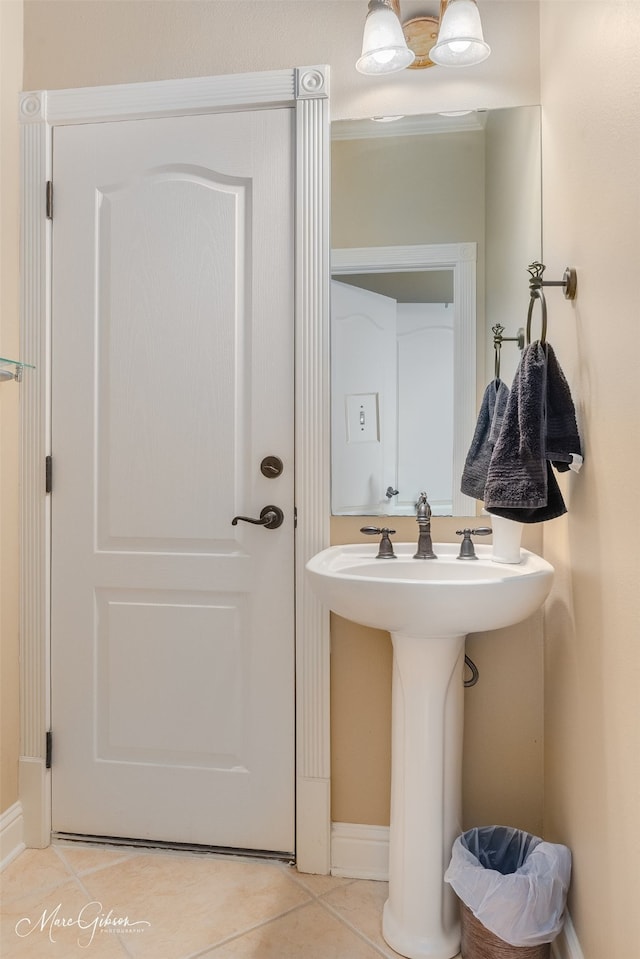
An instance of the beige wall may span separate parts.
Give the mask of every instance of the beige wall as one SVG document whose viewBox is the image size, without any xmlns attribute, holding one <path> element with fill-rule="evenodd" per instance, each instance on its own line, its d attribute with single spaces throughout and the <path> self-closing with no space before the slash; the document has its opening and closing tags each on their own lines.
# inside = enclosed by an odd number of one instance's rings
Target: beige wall
<svg viewBox="0 0 640 959">
<path fill-rule="evenodd" d="M 488 116 L 486 135 L 486 197 L 487 219 L 485 286 L 486 290 L 486 329 L 485 338 L 487 371 L 492 370 L 494 362 L 492 326 L 500 322 L 505 328 L 504 336 L 515 336 L 519 327 L 525 327 L 529 300 L 526 267 L 542 256 L 541 204 L 542 200 L 540 116 L 539 106 L 516 110 L 491 111 Z M 501 350 L 501 378 L 509 385 L 512 381 L 520 356 L 515 344 L 506 343 Z"/>
<path fill-rule="evenodd" d="M 539 102 L 538 17 L 537 3 L 517 0 L 482 0 L 482 14 L 486 37 L 495 50 L 491 57 L 472 71 L 435 69 L 403 72 L 384 78 L 367 78 L 353 68 L 361 47 L 366 0 L 25 0 L 25 89 L 56 88 L 287 68 L 297 65 L 327 63 L 331 65 L 331 109 L 333 119 L 403 112 L 409 113 Z M 403 19 L 422 13 L 438 14 L 440 0 L 402 0 Z"/>
<path fill-rule="evenodd" d="M 332 247 L 385 246 L 476 241 L 483 252 L 485 224 L 484 182 L 485 178 L 485 144 L 483 131 L 337 140 L 333 142 L 331 159 Z"/>
<path fill-rule="evenodd" d="M 541 10 L 545 257 L 550 278 L 559 277 L 567 264 L 578 269 L 578 298 L 573 306 L 556 293 L 548 296 L 550 336 L 578 403 L 586 450 L 584 470 L 563 484 L 571 505 L 567 517 L 544 526 L 544 552 L 557 569 L 555 588 L 547 607 L 545 701 L 546 714 L 545 829 L 548 838 L 566 842 L 574 852 L 574 874 L 569 906 L 586 959 L 630 959 L 640 951 L 640 612 L 640 569 L 638 499 L 640 463 L 640 381 L 636 343 L 638 332 L 638 266 L 640 262 L 640 3 L 549 2 Z"/>
<path fill-rule="evenodd" d="M 19 627 L 18 620 L 18 407 L 19 385 L 13 381 L 0 384 L 0 756 L 0 813 L 5 811 L 18 800 L 17 774 L 19 745 L 18 658 Z M 4 0 L 0 5 L 0 355 L 19 358 L 19 292 L 18 269 L 19 220 L 18 194 L 19 174 L 17 107 L 17 95 L 22 83 L 22 0 Z"/>
</svg>

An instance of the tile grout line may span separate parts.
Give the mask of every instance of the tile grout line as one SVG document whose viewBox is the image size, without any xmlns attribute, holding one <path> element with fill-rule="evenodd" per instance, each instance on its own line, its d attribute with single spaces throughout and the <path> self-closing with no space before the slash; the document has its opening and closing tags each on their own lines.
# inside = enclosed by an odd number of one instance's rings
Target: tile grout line
<svg viewBox="0 0 640 959">
<path fill-rule="evenodd" d="M 71 847 L 58 846 L 57 844 L 52 844 L 52 847 L 66 867 L 70 870 L 72 875 L 78 877 L 91 875 L 113 865 L 119 865 L 133 857 L 129 854 L 123 854 L 121 858 L 117 858 L 110 862 L 105 864 L 84 869 L 77 869 L 64 855 L 63 848 L 75 848 Z M 80 848 L 90 848 L 88 847 L 77 847 Z"/>
<path fill-rule="evenodd" d="M 27 897 L 33 896 L 46 897 L 57 889 L 71 882 L 76 882 L 77 878 L 75 874 L 70 868 L 67 863 L 62 860 L 60 860 L 67 873 L 66 877 L 62 878 L 52 883 L 34 887 L 22 891 L 14 895 L 6 896 L 3 892 L 2 899 L 4 905 L 9 905 Z"/>
<path fill-rule="evenodd" d="M 77 876 L 87 876 L 94 872 L 98 872 L 102 869 L 107 869 L 111 866 L 115 866 L 134 858 L 138 853 L 129 853 L 123 852 L 122 855 L 100 866 L 91 866 L 87 869 L 77 869 L 67 858 L 64 853 L 64 849 L 85 849 L 92 852 L 115 852 L 115 848 L 110 846 L 86 846 L 74 845 L 66 846 L 52 841 L 51 846 L 65 865 L 69 869 Z"/>
<path fill-rule="evenodd" d="M 389 947 L 382 948 L 356 926 L 337 911 L 332 905 L 325 901 L 320 900 L 320 903 L 323 907 L 328 912 L 336 918 L 385 959 L 402 959 L 401 956 Z"/>
<path fill-rule="evenodd" d="M 212 945 L 183 957 L 180 959 L 198 959 L 215 951 L 231 942 L 239 940 L 246 935 L 271 924 L 295 912 L 300 911 L 320 901 L 321 897 L 334 890 L 328 890 L 322 893 L 315 893 L 306 886 L 303 881 L 293 874 L 291 868 L 285 864 L 278 864 L 278 868 L 288 879 L 309 896 L 308 901 L 296 905 L 278 914 L 246 928 L 242 931 L 229 936 Z M 340 888 L 350 885 L 357 880 L 352 879 L 341 884 Z"/>
<path fill-rule="evenodd" d="M 78 885 L 89 903 L 96 902 L 98 901 L 93 896 L 83 882 L 81 876 L 76 876 L 75 878 Z M 117 939 L 119 945 L 127 959 L 135 959 L 134 954 L 129 951 L 122 936 L 118 936 Z M 85 876 L 92 875 L 96 872 L 100 871 L 100 869 L 96 869 L 85 873 Z M 118 860 L 119 863 L 124 860 Z"/>
<path fill-rule="evenodd" d="M 56 843 L 51 843 L 52 847 L 58 857 L 63 863 L 68 870 L 70 870 L 76 883 L 86 897 L 89 903 L 95 900 L 82 880 L 84 877 L 91 876 L 113 865 L 119 865 L 131 858 L 131 854 L 123 854 L 123 856 L 103 865 L 84 870 L 78 871 L 66 857 L 63 851 L 64 848 L 75 848 L 73 847 L 65 847 Z M 129 950 L 122 936 L 118 936 L 117 940 L 120 947 L 127 959 L 135 959 L 134 955 Z M 92 848 L 90 847 L 75 847 L 78 848 Z"/>
<path fill-rule="evenodd" d="M 315 900 L 318 900 L 332 892 L 338 888 L 346 888 L 358 880 L 352 879 L 345 879 L 340 885 L 336 885 L 333 889 L 329 889 L 322 892 L 314 892 L 306 885 L 302 879 L 295 875 L 289 875 L 289 877 L 295 884 L 299 886 Z"/>
<path fill-rule="evenodd" d="M 240 932 L 234 933 L 215 943 L 195 952 L 179 958 L 181 959 L 198 959 L 209 954 L 230 943 L 238 940 L 242 938 L 246 935 L 271 924 L 297 911 L 300 911 L 314 904 L 316 900 L 312 898 L 309 901 L 298 904 L 277 915 L 261 921 L 252 926 L 250 926 Z"/>
</svg>

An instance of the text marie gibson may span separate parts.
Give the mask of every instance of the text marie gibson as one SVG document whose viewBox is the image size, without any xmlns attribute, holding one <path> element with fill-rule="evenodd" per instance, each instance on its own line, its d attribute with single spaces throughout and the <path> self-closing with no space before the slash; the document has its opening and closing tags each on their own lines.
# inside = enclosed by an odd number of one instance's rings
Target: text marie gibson
<svg viewBox="0 0 640 959">
<path fill-rule="evenodd" d="M 84 947 L 91 945 L 98 930 L 111 932 L 142 931 L 142 927 L 148 927 L 152 924 L 146 920 L 131 921 L 128 916 L 117 916 L 112 909 L 105 913 L 101 902 L 93 901 L 83 906 L 76 917 L 66 917 L 60 914 L 62 910 L 62 903 L 49 911 L 45 909 L 36 920 L 24 916 L 16 922 L 15 931 L 19 937 L 24 938 L 36 932 L 48 932 L 48 937 L 51 942 L 55 942 L 54 933 L 56 929 L 75 927 L 79 930 L 78 945 Z"/>
</svg>

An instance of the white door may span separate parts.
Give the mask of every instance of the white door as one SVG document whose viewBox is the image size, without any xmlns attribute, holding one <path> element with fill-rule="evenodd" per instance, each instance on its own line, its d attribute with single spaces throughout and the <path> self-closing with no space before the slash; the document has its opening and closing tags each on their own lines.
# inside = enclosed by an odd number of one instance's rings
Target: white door
<svg viewBox="0 0 640 959">
<path fill-rule="evenodd" d="M 291 852 L 294 847 L 293 290 L 293 116 L 288 109 L 57 127 L 54 136 L 52 443 L 54 471 L 52 502 L 52 629 L 53 829 L 58 832 L 141 838 Z M 279 506 L 285 519 L 277 530 L 232 520 L 237 514 L 257 518 L 266 505 Z M 261 460 L 271 454 L 283 461 L 282 475 L 261 472 Z"/>
<path fill-rule="evenodd" d="M 451 515 L 453 486 L 454 388 L 454 308 L 444 303 L 402 303 L 398 305 L 397 324 L 398 380 L 398 487 L 401 492 L 394 503 L 402 510 L 413 510 L 421 490 L 426 490 L 434 515 Z"/>
</svg>

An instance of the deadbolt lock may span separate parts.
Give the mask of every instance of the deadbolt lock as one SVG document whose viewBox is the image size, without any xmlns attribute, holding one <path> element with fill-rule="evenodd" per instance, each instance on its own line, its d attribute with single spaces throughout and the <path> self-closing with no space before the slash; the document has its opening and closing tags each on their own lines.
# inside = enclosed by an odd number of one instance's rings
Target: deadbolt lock
<svg viewBox="0 0 640 959">
<path fill-rule="evenodd" d="M 276 456 L 271 455 L 264 457 L 260 465 L 261 473 L 268 478 L 275 478 L 281 475 L 284 468 L 282 460 Z"/>
</svg>

